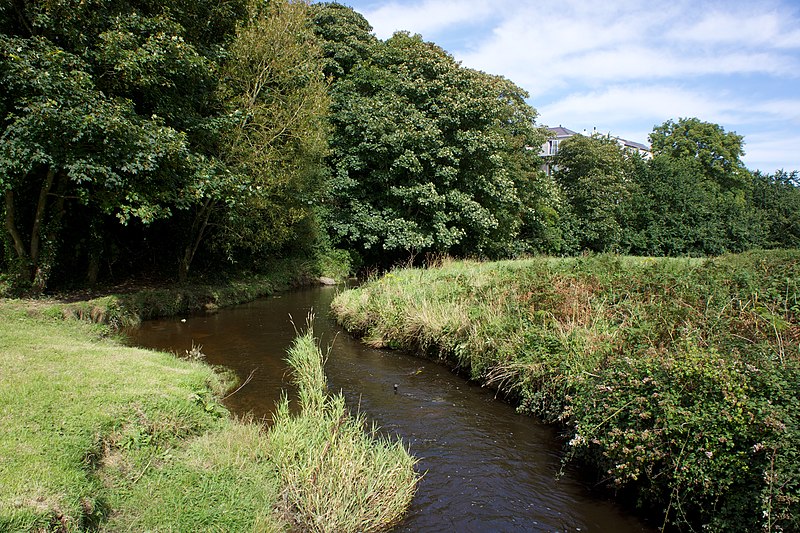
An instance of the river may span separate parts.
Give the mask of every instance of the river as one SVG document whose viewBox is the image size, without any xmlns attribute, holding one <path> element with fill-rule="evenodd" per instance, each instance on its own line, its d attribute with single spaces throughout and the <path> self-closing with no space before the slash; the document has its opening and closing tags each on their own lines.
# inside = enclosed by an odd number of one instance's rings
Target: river
<svg viewBox="0 0 800 533">
<path fill-rule="evenodd" d="M 224 403 L 236 414 L 250 413 L 268 422 L 282 390 L 290 390 L 284 357 L 297 329 L 303 329 L 308 313 L 315 311 L 314 330 L 323 347 L 331 346 L 325 370 L 331 390 L 342 390 L 352 410 L 359 410 L 388 434 L 400 437 L 419 460 L 418 469 L 424 474 L 406 520 L 395 530 L 405 532 L 556 532 L 650 532 L 656 529 L 620 509 L 617 505 L 592 493 L 576 472 L 569 469 L 559 478 L 561 446 L 555 429 L 526 416 L 518 415 L 511 406 L 496 398 L 491 391 L 469 383 L 438 364 L 399 352 L 368 348 L 339 328 L 329 316 L 328 308 L 337 288 L 321 287 L 278 294 L 211 314 L 146 321 L 136 330 L 128 332 L 133 344 L 181 353 L 200 344 L 209 364 L 229 366 L 244 380 L 251 380 Z"/>
</svg>

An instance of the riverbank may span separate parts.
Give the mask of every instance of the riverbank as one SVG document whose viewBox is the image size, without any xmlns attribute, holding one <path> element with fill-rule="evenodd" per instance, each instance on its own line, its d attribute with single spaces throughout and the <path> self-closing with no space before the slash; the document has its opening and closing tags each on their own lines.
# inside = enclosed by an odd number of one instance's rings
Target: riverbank
<svg viewBox="0 0 800 533">
<path fill-rule="evenodd" d="M 411 500 L 416 482 L 412 459 L 400 443 L 382 439 L 344 409 L 343 399 L 324 390 L 323 360 L 310 332 L 299 336 L 292 351 L 298 385 L 314 402 L 303 401 L 299 411 L 282 404 L 269 431 L 253 421 L 233 419 L 218 400 L 232 385 L 232 377 L 205 364 L 162 353 L 123 346 L 106 336 L 110 321 L 97 315 L 88 317 L 105 324 L 63 319 L 65 304 L 26 305 L 23 301 L 0 300 L 0 458 L 0 531 L 160 530 L 165 531 L 274 531 L 292 529 L 307 531 L 385 530 L 399 520 Z M 348 490 L 341 490 L 342 469 L 347 469 Z"/>
<path fill-rule="evenodd" d="M 731 531 L 798 531 L 800 524 L 800 425 L 798 421 L 800 370 L 800 295 L 800 251 L 752 252 L 706 260 L 595 256 L 567 259 L 542 258 L 494 263 L 448 262 L 432 270 L 399 270 L 339 296 L 332 307 L 340 322 L 373 345 L 405 348 L 442 359 L 474 379 L 502 390 L 525 411 L 564 425 L 567 459 L 590 465 L 598 474 L 598 482 L 633 495 L 642 507 L 662 514 L 663 524 Z"/>
</svg>

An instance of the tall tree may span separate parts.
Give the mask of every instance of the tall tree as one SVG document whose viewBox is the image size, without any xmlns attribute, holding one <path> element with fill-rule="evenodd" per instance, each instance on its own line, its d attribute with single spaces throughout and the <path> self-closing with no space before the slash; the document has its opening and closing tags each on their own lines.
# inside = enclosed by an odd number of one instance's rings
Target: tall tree
<svg viewBox="0 0 800 533">
<path fill-rule="evenodd" d="M 417 252 L 441 252 L 501 256 L 515 250 L 526 210 L 533 208 L 539 198 L 522 194 L 532 192 L 539 178 L 537 153 L 525 147 L 542 145 L 544 134 L 533 125 L 537 113 L 525 103 L 526 93 L 506 79 L 461 67 L 448 53 L 433 44 L 406 33 L 398 33 L 386 41 L 373 44 L 369 58 L 358 63 L 332 86 L 332 149 L 333 195 L 329 221 L 334 238 L 343 245 L 363 250 L 370 260 L 383 263 Z"/>
<path fill-rule="evenodd" d="M 223 54 L 223 45 L 243 13 L 244 3 L 237 0 L 185 2 L 178 0 L 164 2 L 92 0 L 55 0 L 23 2 L 15 0 L 0 9 L 0 85 L 3 89 L 0 143 L 0 191 L 4 196 L 4 225 L 23 278 L 40 291 L 46 284 L 63 235 L 59 230 L 68 217 L 84 216 L 87 235 L 108 214 L 125 224 L 135 221 L 146 224 L 165 217 L 194 201 L 183 193 L 196 189 L 192 184 L 223 168 L 214 162 L 213 146 L 222 107 L 215 95 L 218 63 Z"/>
<path fill-rule="evenodd" d="M 732 132 L 726 132 L 721 126 L 694 118 L 684 118 L 674 122 L 670 120 L 655 128 L 650 137 L 654 156 L 649 172 L 640 174 L 640 190 L 646 195 L 639 200 L 640 206 L 650 205 L 652 215 L 646 224 L 650 238 L 647 248 L 655 251 L 660 250 L 669 255 L 684 254 L 698 255 L 742 251 L 761 243 L 764 235 L 757 215 L 748 205 L 752 180 L 741 159 L 744 153 L 744 138 Z"/>
<path fill-rule="evenodd" d="M 250 3 L 248 19 L 239 29 L 229 49 L 229 58 L 223 70 L 224 94 L 228 115 L 236 120 L 222 137 L 224 159 L 229 170 L 240 177 L 225 189 L 224 201 L 214 200 L 208 203 L 208 210 L 215 206 L 224 208 L 211 220 L 217 225 L 216 243 L 229 257 L 237 251 L 258 254 L 277 251 L 289 244 L 297 246 L 300 236 L 317 232 L 316 207 L 323 195 L 325 186 L 324 159 L 327 152 L 328 125 L 326 120 L 329 102 L 318 43 L 309 25 L 308 7 L 305 3 L 279 0 L 267 3 L 255 0 Z"/>
<path fill-rule="evenodd" d="M 362 15 L 351 8 L 335 2 L 319 2 L 311 5 L 311 20 L 314 31 L 321 44 L 324 64 L 323 69 L 326 75 L 335 80 L 349 74 L 352 69 L 360 62 L 369 58 L 372 52 L 372 47 L 376 45 L 378 40 L 372 33 L 372 28 L 369 23 Z"/>
<path fill-rule="evenodd" d="M 727 250 L 726 232 L 719 201 L 719 191 L 715 183 L 697 178 L 701 172 L 695 160 L 677 159 L 661 154 L 654 157 L 647 166 L 635 173 L 632 202 L 635 212 L 625 228 L 625 238 L 628 244 L 626 251 L 636 254 L 662 256 L 719 254 Z"/>
<path fill-rule="evenodd" d="M 761 246 L 769 248 L 777 247 L 794 248 L 800 247 L 800 173 L 796 171 L 789 172 L 779 171 L 772 175 L 753 172 L 753 183 L 749 203 L 760 216 L 765 232 Z"/>
<path fill-rule="evenodd" d="M 562 142 L 554 162 L 557 169 L 553 175 L 562 189 L 568 205 L 568 212 L 564 213 L 565 222 L 569 226 L 566 231 L 571 232 L 579 250 L 589 250 L 599 252 L 619 250 L 623 231 L 623 214 L 629 198 L 629 186 L 631 165 L 628 157 L 614 138 L 598 135 L 590 136 L 576 135 Z"/>
<path fill-rule="evenodd" d="M 675 159 L 691 159 L 696 161 L 699 169 L 705 177 L 717 183 L 723 191 L 742 189 L 748 185 L 749 176 L 741 158 L 744 154 L 744 138 L 734 132 L 726 132 L 723 127 L 717 124 L 702 121 L 697 118 L 681 118 L 676 122 L 669 120 L 654 129 L 649 137 L 654 155 L 662 154 Z"/>
</svg>

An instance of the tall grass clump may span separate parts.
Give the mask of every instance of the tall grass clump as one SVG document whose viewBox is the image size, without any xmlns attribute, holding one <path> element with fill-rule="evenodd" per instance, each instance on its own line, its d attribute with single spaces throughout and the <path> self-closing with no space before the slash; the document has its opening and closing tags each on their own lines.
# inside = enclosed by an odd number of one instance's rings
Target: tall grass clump
<svg viewBox="0 0 800 533">
<path fill-rule="evenodd" d="M 332 307 L 340 323 L 374 345 L 407 348 L 443 360 L 474 379 L 502 391 L 524 411 L 562 425 L 565 431 L 566 459 L 589 465 L 598 473 L 598 483 L 632 494 L 640 506 L 660 514 L 664 528 L 694 529 L 702 526 L 717 531 L 800 531 L 800 269 L 800 250 L 750 252 L 711 259 L 640 258 L 605 255 L 560 259 L 542 258 L 491 263 L 445 261 L 438 269 L 400 269 L 337 297 Z"/>
<path fill-rule="evenodd" d="M 329 394 L 323 370 L 324 359 L 314 339 L 310 326 L 308 331 L 296 339 L 289 352 L 288 360 L 298 390 L 300 414 L 291 414 L 288 398 L 280 403 L 269 433 L 270 450 L 282 483 L 281 504 L 286 517 L 299 531 L 379 531 L 388 529 L 401 519 L 412 499 L 418 479 L 414 469 L 415 462 L 400 442 L 381 436 L 374 427 L 366 431 L 363 416 L 349 414 L 342 394 Z"/>
</svg>

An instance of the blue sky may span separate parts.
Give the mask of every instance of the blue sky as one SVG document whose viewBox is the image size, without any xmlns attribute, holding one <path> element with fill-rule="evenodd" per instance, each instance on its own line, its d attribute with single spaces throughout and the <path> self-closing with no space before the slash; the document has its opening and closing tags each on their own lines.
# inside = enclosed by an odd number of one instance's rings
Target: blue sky
<svg viewBox="0 0 800 533">
<path fill-rule="evenodd" d="M 690 116 L 716 123 L 745 137 L 745 165 L 770 173 L 778 169 L 800 170 L 800 0 L 715 1 L 697 0 L 653 0 L 646 2 L 607 0 L 409 0 L 405 1 L 339 0 L 366 16 L 378 38 L 386 39 L 399 29 L 417 33 L 447 50 L 465 66 L 505 76 L 530 93 L 529 103 L 539 111 L 538 124 L 606 132 L 643 143 L 654 127 L 667 120 Z"/>
</svg>

